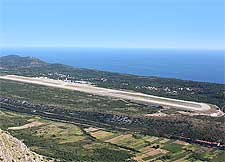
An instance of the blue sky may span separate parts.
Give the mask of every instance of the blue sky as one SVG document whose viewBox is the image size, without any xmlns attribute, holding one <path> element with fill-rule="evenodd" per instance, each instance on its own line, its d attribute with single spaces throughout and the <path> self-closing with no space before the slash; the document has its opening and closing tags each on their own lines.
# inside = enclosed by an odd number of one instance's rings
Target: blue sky
<svg viewBox="0 0 225 162">
<path fill-rule="evenodd" d="M 224 18 L 224 0 L 0 0 L 0 47 L 94 47 L 117 48 L 189 48 L 212 49 L 224 49 L 225 39 L 225 34 L 224 29 L 225 25 Z"/>
</svg>

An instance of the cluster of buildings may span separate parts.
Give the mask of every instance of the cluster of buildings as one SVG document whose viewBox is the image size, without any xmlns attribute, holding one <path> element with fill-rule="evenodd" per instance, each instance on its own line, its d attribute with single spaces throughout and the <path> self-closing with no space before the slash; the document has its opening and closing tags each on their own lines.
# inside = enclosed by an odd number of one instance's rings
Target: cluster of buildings
<svg viewBox="0 0 225 162">
<path fill-rule="evenodd" d="M 184 91 L 191 92 L 191 94 L 192 94 L 196 93 L 194 91 L 194 89 L 188 87 L 172 88 L 166 87 L 162 87 L 146 86 L 137 86 L 136 89 L 146 89 L 152 91 L 159 91 L 163 92 L 162 91 L 167 93 L 170 94 L 174 95 L 178 95 L 180 91 L 181 92 Z"/>
</svg>

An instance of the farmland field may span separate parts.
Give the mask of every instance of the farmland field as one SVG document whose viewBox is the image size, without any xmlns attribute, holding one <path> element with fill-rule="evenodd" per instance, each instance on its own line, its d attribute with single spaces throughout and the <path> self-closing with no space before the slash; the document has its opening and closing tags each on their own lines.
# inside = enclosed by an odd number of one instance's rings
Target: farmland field
<svg viewBox="0 0 225 162">
<path fill-rule="evenodd" d="M 19 139 L 23 140 L 26 145 L 33 151 L 48 157 L 54 157 L 59 161 L 111 161 L 109 162 L 118 161 L 137 161 L 141 162 L 160 161 L 186 161 L 184 162 L 193 161 L 214 161 L 223 162 L 225 153 L 224 151 L 200 146 L 199 145 L 191 144 L 181 141 L 164 138 L 160 137 L 148 136 L 130 132 L 108 130 L 104 128 L 80 126 L 72 124 L 47 120 L 40 117 L 28 115 L 1 110 L 0 113 L 0 128 L 7 131 L 11 134 Z M 19 127 L 31 123 L 36 122 L 43 123 L 40 125 L 34 125 L 31 127 L 26 127 L 19 129 L 7 129 L 11 127 Z M 46 143 L 51 147 L 46 147 Z M 8 122 L 13 121 L 15 122 Z"/>
</svg>

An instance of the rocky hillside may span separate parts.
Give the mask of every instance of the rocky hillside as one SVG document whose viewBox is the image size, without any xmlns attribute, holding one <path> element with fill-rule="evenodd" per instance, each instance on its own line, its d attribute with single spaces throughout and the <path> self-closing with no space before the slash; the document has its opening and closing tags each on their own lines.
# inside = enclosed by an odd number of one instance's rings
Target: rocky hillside
<svg viewBox="0 0 225 162">
<path fill-rule="evenodd" d="M 47 162 L 48 160 L 44 157 L 33 152 L 28 149 L 24 143 L 19 140 L 15 138 L 9 134 L 1 130 L 0 131 L 0 161 L 3 162 Z"/>
</svg>

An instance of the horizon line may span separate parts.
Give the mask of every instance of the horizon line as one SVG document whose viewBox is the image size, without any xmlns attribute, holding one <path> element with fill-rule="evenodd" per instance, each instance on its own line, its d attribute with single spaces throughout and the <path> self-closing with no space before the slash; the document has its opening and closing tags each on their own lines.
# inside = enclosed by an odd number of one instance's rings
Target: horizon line
<svg viewBox="0 0 225 162">
<path fill-rule="evenodd" d="M 110 47 L 94 46 L 0 46 L 0 49 L 11 49 L 30 48 L 47 48 L 64 49 L 68 48 L 86 49 L 138 49 L 159 50 L 199 50 L 216 51 L 225 51 L 225 48 L 193 48 L 175 47 Z"/>
</svg>

